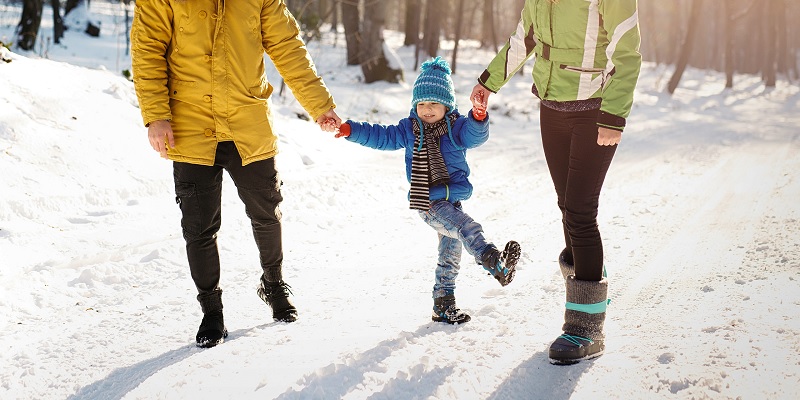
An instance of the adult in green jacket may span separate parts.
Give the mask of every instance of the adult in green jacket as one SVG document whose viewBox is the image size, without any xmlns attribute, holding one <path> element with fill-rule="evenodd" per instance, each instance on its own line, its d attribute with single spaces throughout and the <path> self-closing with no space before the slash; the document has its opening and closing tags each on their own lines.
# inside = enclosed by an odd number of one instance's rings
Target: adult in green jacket
<svg viewBox="0 0 800 400">
<path fill-rule="evenodd" d="M 608 282 L 605 272 L 602 242 L 596 219 L 601 188 L 630 113 L 641 64 L 637 0 L 526 0 L 516 31 L 479 78 L 470 97 L 476 106 L 486 107 L 490 94 L 495 93 L 515 74 L 530 57 L 535 57 L 532 92 L 541 100 L 540 121 L 543 148 L 562 214 L 565 247 L 559 256 L 559 264 L 566 283 L 566 306 L 563 333 L 551 345 L 549 352 L 550 361 L 555 364 L 572 364 L 601 355 L 605 349 L 603 327 L 606 313 Z"/>
<path fill-rule="evenodd" d="M 290 290 L 282 276 L 282 243 L 279 205 L 282 200 L 281 184 L 274 162 L 278 141 L 273 129 L 269 99 L 272 88 L 265 75 L 264 52 L 268 55 L 296 98 L 317 123 L 330 120 L 340 123 L 333 99 L 317 72 L 301 37 L 298 25 L 282 0 L 137 0 L 131 34 L 134 84 L 151 146 L 165 158 L 172 159 L 176 198 L 182 213 L 181 221 L 190 270 L 204 316 L 196 337 L 198 347 L 211 347 L 221 343 L 227 335 L 222 313 L 219 254 L 216 239 L 221 223 L 221 193 L 223 170 L 233 179 L 251 222 L 263 272 L 257 294 L 271 307 L 274 320 L 293 322 L 297 317 L 297 310 L 289 299 Z"/>
</svg>

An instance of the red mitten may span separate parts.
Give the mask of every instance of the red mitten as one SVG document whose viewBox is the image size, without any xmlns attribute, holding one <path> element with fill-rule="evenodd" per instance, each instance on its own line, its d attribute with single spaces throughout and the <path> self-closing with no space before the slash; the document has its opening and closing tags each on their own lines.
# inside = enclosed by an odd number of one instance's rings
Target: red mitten
<svg viewBox="0 0 800 400">
<path fill-rule="evenodd" d="M 338 132 L 335 136 L 335 138 L 345 137 L 349 136 L 351 132 L 350 125 L 346 123 L 344 123 L 339 127 Z"/>
<path fill-rule="evenodd" d="M 473 108 L 472 112 L 475 119 L 479 121 L 483 121 L 486 117 L 486 111 L 484 108 L 480 108 L 476 107 L 477 108 Z"/>
</svg>

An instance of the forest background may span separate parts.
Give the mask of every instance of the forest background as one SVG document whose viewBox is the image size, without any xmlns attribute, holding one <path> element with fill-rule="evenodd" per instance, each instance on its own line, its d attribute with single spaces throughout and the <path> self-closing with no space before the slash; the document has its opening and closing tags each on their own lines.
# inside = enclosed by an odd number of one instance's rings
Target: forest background
<svg viewBox="0 0 800 400">
<path fill-rule="evenodd" d="M 800 2 L 787 0 L 639 0 L 642 45 L 641 50 L 644 60 L 676 66 L 666 90 L 674 93 L 686 66 L 726 72 L 727 87 L 732 87 L 735 74 L 761 74 L 766 87 L 774 87 L 777 79 L 800 80 L 800 25 L 791 22 L 800 20 Z M 440 55 L 448 59 L 457 74 L 459 43 L 463 40 L 477 40 L 484 49 L 499 49 L 516 26 L 525 0 L 286 0 L 287 5 L 300 22 L 307 41 L 315 40 L 323 29 L 343 31 L 348 65 L 361 65 L 366 82 L 383 81 L 395 82 L 402 80 L 402 69 L 392 62 L 391 50 L 382 45 L 384 28 L 405 33 L 404 45 L 416 47 L 414 66 L 426 57 Z M 89 0 L 0 0 L 0 4 L 23 4 L 22 12 L 16 7 L 0 7 L 0 26 L 16 25 L 14 37 L 1 37 L 0 42 L 13 49 L 36 52 L 45 58 L 50 47 L 59 45 L 65 28 L 64 20 L 69 13 L 89 4 Z M 94 0 L 118 4 L 126 10 L 125 30 L 129 25 L 135 0 Z M 44 5 L 52 8 L 53 31 L 40 29 Z M 84 29 L 88 35 L 99 35 L 100 29 L 106 29 L 89 18 Z"/>
</svg>

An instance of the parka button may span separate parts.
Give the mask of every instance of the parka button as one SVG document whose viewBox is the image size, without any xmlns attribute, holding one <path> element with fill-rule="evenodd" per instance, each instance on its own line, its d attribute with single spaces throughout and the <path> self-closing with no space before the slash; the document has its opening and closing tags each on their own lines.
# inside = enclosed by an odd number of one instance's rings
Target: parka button
<svg viewBox="0 0 800 400">
<path fill-rule="evenodd" d="M 209 128 L 206 128 L 204 131 L 204 133 L 206 137 L 210 137 L 214 135 L 213 131 Z"/>
<path fill-rule="evenodd" d="M 204 95 L 203 98 L 204 101 L 207 102 L 211 102 L 212 97 L 209 95 Z"/>
<path fill-rule="evenodd" d="M 203 60 L 207 62 L 211 60 L 211 55 L 204 55 L 203 58 Z"/>
<path fill-rule="evenodd" d="M 198 14 L 201 19 L 202 19 L 206 18 L 207 14 L 207 12 L 205 11 L 200 11 Z"/>
</svg>

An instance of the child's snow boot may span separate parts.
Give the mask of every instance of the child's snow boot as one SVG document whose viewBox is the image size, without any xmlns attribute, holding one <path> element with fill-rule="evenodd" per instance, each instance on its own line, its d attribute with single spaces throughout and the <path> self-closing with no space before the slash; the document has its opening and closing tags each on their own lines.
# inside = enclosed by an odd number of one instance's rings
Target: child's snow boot
<svg viewBox="0 0 800 400">
<path fill-rule="evenodd" d="M 223 318 L 221 297 L 222 289 L 217 289 L 209 293 L 198 294 L 197 298 L 200 303 L 204 316 L 197 333 L 196 338 L 196 346 L 203 348 L 210 348 L 222 343 L 228 334 Z"/>
<path fill-rule="evenodd" d="M 283 281 L 273 282 L 267 282 L 262 275 L 257 292 L 260 298 L 268 305 L 272 308 L 273 316 L 273 320 L 281 322 L 293 322 L 297 320 L 297 310 L 289 299 L 291 293 L 290 286 Z"/>
<path fill-rule="evenodd" d="M 481 258 L 483 268 L 498 280 L 502 286 L 508 285 L 514 278 L 516 266 L 521 254 L 521 249 L 519 244 L 514 241 L 509 241 L 501 253 L 494 245 L 489 245 Z"/>
<path fill-rule="evenodd" d="M 436 322 L 444 322 L 450 324 L 458 324 L 467 322 L 471 320 L 471 317 L 457 308 L 454 295 L 446 295 L 446 296 L 435 298 L 434 301 L 432 320 Z"/>
<path fill-rule="evenodd" d="M 603 328 L 608 300 L 607 296 L 608 280 L 604 278 L 600 281 L 589 281 L 577 280 L 574 275 L 569 275 L 566 279 L 566 300 L 565 322 L 562 328 L 564 333 L 551 344 L 549 351 L 550 363 L 557 365 L 568 365 L 601 356 L 604 350 L 604 339 Z"/>
</svg>

